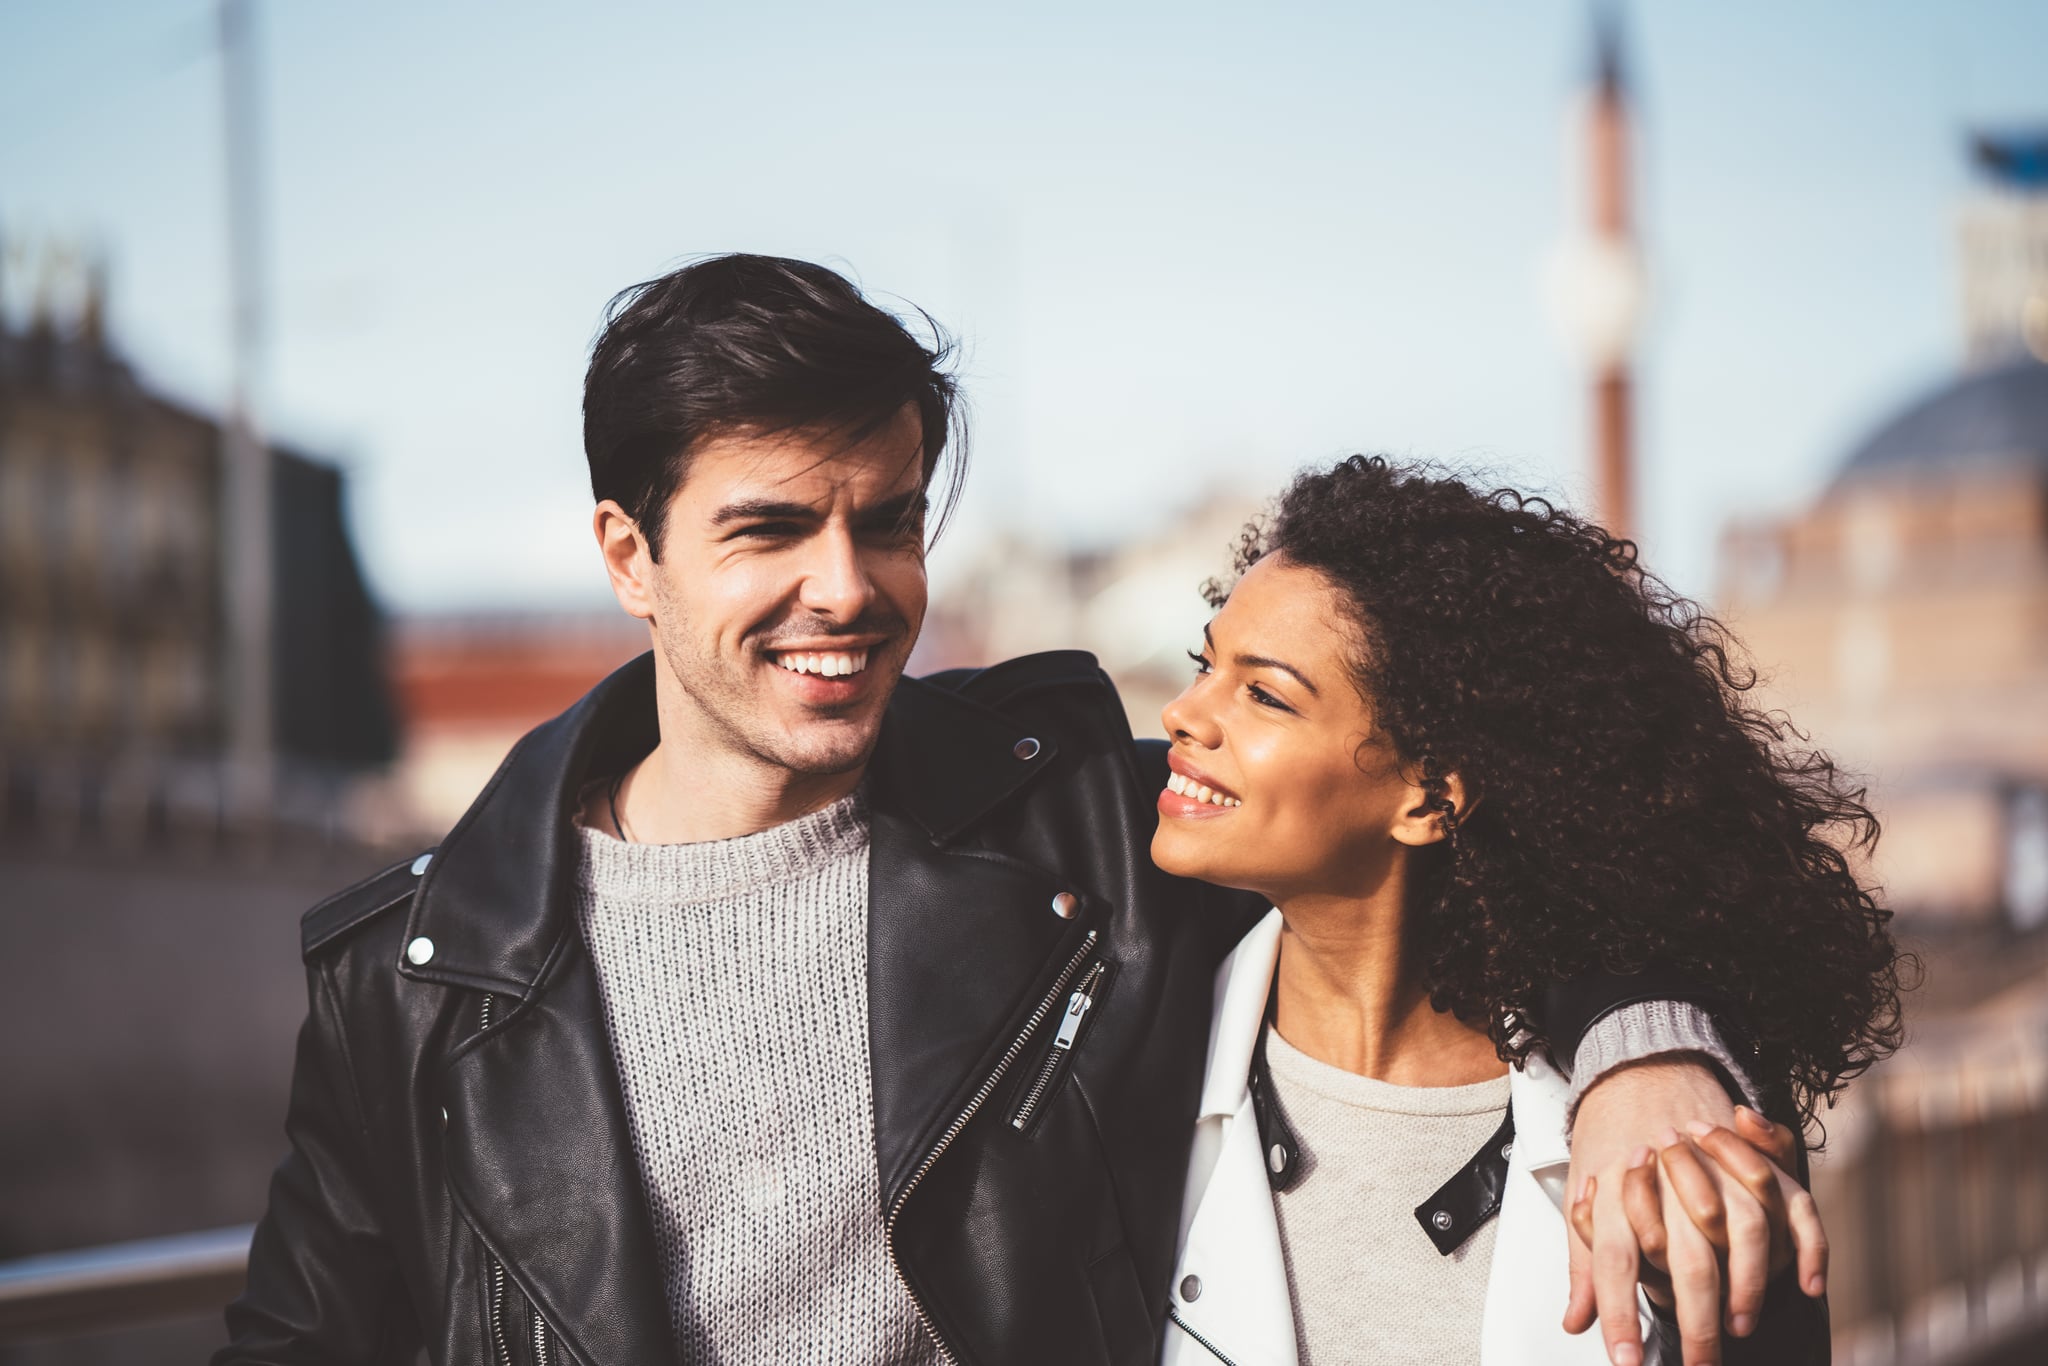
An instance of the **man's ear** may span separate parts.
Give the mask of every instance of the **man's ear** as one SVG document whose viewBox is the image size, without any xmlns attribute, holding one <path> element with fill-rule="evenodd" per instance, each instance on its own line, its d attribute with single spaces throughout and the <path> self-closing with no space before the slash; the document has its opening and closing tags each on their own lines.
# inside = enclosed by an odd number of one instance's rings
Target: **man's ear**
<svg viewBox="0 0 2048 1366">
<path fill-rule="evenodd" d="M 645 620 L 651 619 L 655 612 L 655 600 L 651 578 L 654 566 L 652 550 L 639 525 L 616 500 L 606 499 L 597 504 L 593 514 L 593 530 L 617 601 L 629 615 Z"/>
<path fill-rule="evenodd" d="M 1449 837 L 1451 826 L 1446 820 L 1443 802 L 1449 802 L 1451 821 L 1462 822 L 1479 799 L 1478 794 L 1454 771 L 1434 781 L 1434 792 L 1419 777 L 1410 779 L 1401 818 L 1395 824 L 1392 834 L 1397 841 L 1417 848 L 1444 841 Z"/>
</svg>

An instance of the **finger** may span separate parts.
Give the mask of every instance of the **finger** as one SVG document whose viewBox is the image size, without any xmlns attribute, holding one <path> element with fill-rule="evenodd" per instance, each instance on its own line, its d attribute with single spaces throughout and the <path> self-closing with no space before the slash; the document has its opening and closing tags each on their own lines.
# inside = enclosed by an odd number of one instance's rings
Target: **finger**
<svg viewBox="0 0 2048 1366">
<path fill-rule="evenodd" d="M 1726 1310 L 1724 1320 L 1731 1337 L 1746 1337 L 1753 1329 L 1762 1308 L 1773 1259 L 1773 1232 L 1767 1214 L 1757 1200 L 1739 1183 L 1721 1171 L 1719 1175 L 1729 1239 L 1725 1267 Z M 1711 1157 L 1702 1156 L 1701 1161 L 1718 1172 L 1718 1166 Z"/>
<path fill-rule="evenodd" d="M 1596 1232 L 1591 1244 L 1594 1294 L 1609 1361 L 1616 1366 L 1638 1366 L 1642 1359 L 1641 1333 L 1636 1292 L 1638 1264 L 1636 1243 L 1621 1201 L 1620 1183 L 1611 1182 L 1605 1190 L 1591 1177 L 1587 1184 Z"/>
<path fill-rule="evenodd" d="M 1700 1156 L 1691 1144 L 1667 1130 L 1667 1136 L 1677 1140 L 1663 1145 L 1659 1154 L 1662 1183 L 1668 1192 L 1674 1194 L 1684 1215 L 1718 1253 L 1727 1249 L 1726 1214 L 1719 1185 L 1706 1169 Z M 1666 1216 L 1668 1221 L 1672 1214 L 1667 1201 Z"/>
<path fill-rule="evenodd" d="M 1688 1125 L 1689 1131 L 1695 1131 L 1695 1145 L 1710 1157 L 1723 1173 L 1738 1182 L 1758 1206 L 1768 1226 L 1770 1271 L 1775 1272 L 1791 1260 L 1792 1246 L 1785 1201 L 1779 1185 L 1784 1176 L 1763 1153 L 1728 1129 L 1702 1124 Z"/>
<path fill-rule="evenodd" d="M 1799 1282 L 1806 1294 L 1817 1298 L 1825 1292 L 1830 1253 L 1828 1242 L 1816 1202 L 1810 1193 L 1786 1179 L 1785 1198 L 1798 1270 Z"/>
<path fill-rule="evenodd" d="M 1568 1301 L 1562 1327 L 1567 1333 L 1581 1334 L 1596 1321 L 1596 1309 L 1590 1263 L 1591 1205 L 1585 1194 L 1588 1178 L 1579 1183 L 1579 1196 L 1573 1203 L 1568 1232 L 1568 1259 L 1570 1282 Z M 1587 1233 L 1578 1232 L 1580 1214 L 1583 1209 Z"/>
<path fill-rule="evenodd" d="M 1664 1225 L 1661 1198 L 1656 1177 L 1655 1151 L 1645 1145 L 1634 1154 L 1624 1175 L 1623 1204 L 1644 1262 L 1660 1271 L 1668 1271 L 1667 1236 Z"/>
<path fill-rule="evenodd" d="M 1669 1237 L 1669 1255 L 1673 1293 L 1685 1366 L 1711 1366 L 1719 1361 L 1721 1320 L 1719 1264 L 1714 1248 L 1694 1222 L 1670 1181 L 1663 1182 L 1667 1206 L 1665 1216 Z"/>
<path fill-rule="evenodd" d="M 1796 1162 L 1797 1146 L 1794 1131 L 1787 1126 L 1773 1122 L 1758 1112 L 1744 1105 L 1737 1105 L 1734 1110 L 1738 1135 L 1761 1149 L 1770 1160 L 1787 1173 L 1792 1174 Z"/>
</svg>

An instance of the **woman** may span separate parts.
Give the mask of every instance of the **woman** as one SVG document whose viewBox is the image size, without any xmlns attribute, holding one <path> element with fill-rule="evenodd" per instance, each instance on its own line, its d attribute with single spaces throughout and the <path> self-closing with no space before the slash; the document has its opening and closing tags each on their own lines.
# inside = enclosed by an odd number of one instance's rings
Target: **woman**
<svg viewBox="0 0 2048 1366">
<path fill-rule="evenodd" d="M 1747 1032 L 1745 1059 L 1773 1107 L 1804 1124 L 1818 1105 L 1898 1041 L 1897 957 L 1881 912 L 1840 851 L 1875 839 L 1876 822 L 1825 757 L 1788 747 L 1789 726 L 1750 706 L 1725 633 L 1635 565 L 1633 547 L 1546 503 L 1358 458 L 1296 480 L 1266 530 L 1246 532 L 1236 585 L 1221 593 L 1188 689 L 1164 710 L 1172 768 L 1152 853 L 1167 871 L 1260 892 L 1277 907 L 1222 968 L 1165 1354 L 1168 1363 L 1606 1361 L 1600 1341 L 1565 1334 L 1564 1181 L 1569 1090 L 1535 1029 L 1541 983 L 1596 969 L 1631 971 L 1657 959 L 1716 989 Z M 1728 1350 L 1788 1361 L 1823 1318 L 1781 1313 L 1797 1292 L 1774 1290 L 1761 1327 L 1737 1323 Z M 1630 1215 L 1647 1227 L 1655 1176 L 1675 1184 L 1702 1164 L 1690 1141 L 1667 1133 L 1661 1163 L 1640 1151 L 1628 1176 Z M 1713 1265 L 1697 1230 L 1671 1220 L 1670 1265 Z M 1649 1337 L 1650 1359 L 1678 1360 L 1667 1326 Z"/>
</svg>

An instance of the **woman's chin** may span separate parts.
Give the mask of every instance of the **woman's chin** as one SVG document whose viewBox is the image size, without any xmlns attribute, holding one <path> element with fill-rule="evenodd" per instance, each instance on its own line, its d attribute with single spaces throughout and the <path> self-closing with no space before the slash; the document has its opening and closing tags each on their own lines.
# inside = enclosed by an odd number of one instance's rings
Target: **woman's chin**
<svg viewBox="0 0 2048 1366">
<path fill-rule="evenodd" d="M 1200 880 L 1223 886 L 1241 886 L 1232 874 L 1243 871 L 1233 868 L 1224 851 L 1197 833 L 1163 820 L 1151 843 L 1151 857 L 1156 866 L 1170 875 Z"/>
</svg>

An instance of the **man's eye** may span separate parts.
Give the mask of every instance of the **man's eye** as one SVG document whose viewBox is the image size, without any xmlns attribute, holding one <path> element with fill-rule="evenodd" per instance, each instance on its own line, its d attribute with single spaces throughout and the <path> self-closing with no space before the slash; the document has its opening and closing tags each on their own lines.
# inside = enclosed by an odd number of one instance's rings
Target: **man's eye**
<svg viewBox="0 0 2048 1366">
<path fill-rule="evenodd" d="M 1196 675 L 1205 675 L 1211 671 L 1211 666 L 1205 656 L 1193 651 L 1188 651 L 1187 656 L 1194 663 Z"/>
<path fill-rule="evenodd" d="M 794 523 L 785 521 L 750 524 L 742 527 L 736 534 L 740 536 L 776 539 L 786 538 L 799 534 L 800 528 Z"/>
</svg>

